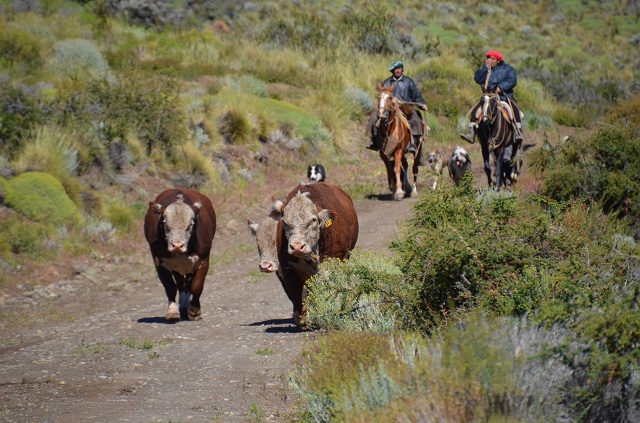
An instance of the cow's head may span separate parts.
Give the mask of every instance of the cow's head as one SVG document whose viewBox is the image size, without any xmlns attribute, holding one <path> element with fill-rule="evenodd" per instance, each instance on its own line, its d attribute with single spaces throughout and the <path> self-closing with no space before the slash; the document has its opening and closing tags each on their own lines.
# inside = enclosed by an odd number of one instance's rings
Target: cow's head
<svg viewBox="0 0 640 423">
<path fill-rule="evenodd" d="M 332 213 L 326 209 L 318 211 L 316 206 L 310 198 L 308 192 L 302 193 L 299 191 L 281 210 L 284 231 L 288 244 L 288 253 L 298 257 L 308 259 L 313 257 L 318 254 L 318 245 L 321 233 L 323 229 L 331 224 L 331 217 Z"/>
<path fill-rule="evenodd" d="M 151 204 L 156 213 L 159 214 L 168 246 L 168 251 L 172 253 L 186 253 L 190 238 L 195 225 L 196 217 L 202 205 L 200 201 L 196 201 L 193 206 L 184 203 L 183 198 L 180 194 L 176 201 L 172 203 L 165 208 L 160 204 L 156 203 Z"/>
<path fill-rule="evenodd" d="M 248 225 L 252 233 L 256 239 L 260 262 L 259 266 L 261 272 L 265 272 L 269 273 L 278 271 L 279 267 L 279 260 L 278 260 L 276 243 L 277 229 L 278 221 L 272 217 L 268 217 L 261 222 L 259 224 L 248 220 Z"/>
</svg>

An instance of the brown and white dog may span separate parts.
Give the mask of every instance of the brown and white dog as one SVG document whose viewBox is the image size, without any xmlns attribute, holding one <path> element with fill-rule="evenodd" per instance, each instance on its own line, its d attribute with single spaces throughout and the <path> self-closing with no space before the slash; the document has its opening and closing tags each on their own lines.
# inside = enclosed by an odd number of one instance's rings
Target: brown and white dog
<svg viewBox="0 0 640 423">
<path fill-rule="evenodd" d="M 468 152 L 464 148 L 457 146 L 453 152 L 449 160 L 448 165 L 449 175 L 452 178 L 457 187 L 459 184 L 468 168 L 470 169 L 471 163 Z"/>
<path fill-rule="evenodd" d="M 432 170 L 434 179 L 432 187 L 433 190 L 437 189 L 438 181 L 445 167 L 445 161 L 444 156 L 441 152 L 437 151 L 432 151 L 428 153 L 427 159 L 430 169 Z"/>
</svg>

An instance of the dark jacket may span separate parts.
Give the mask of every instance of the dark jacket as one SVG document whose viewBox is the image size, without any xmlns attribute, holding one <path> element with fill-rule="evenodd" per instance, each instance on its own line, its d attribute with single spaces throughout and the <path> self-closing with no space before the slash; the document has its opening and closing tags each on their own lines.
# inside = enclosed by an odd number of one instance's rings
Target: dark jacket
<svg viewBox="0 0 640 423">
<path fill-rule="evenodd" d="M 514 97 L 513 89 L 517 84 L 517 78 L 516 73 L 513 67 L 501 61 L 499 64 L 492 69 L 491 76 L 488 85 L 488 92 L 494 92 L 498 86 L 503 93 L 512 98 Z M 484 88 L 485 83 L 488 72 L 487 64 L 483 64 L 482 67 L 475 72 L 474 77 L 475 81 Z"/>
<path fill-rule="evenodd" d="M 421 104 L 426 104 L 426 103 L 415 82 L 409 77 L 403 75 L 397 80 L 392 76 L 386 79 L 383 83 L 383 87 L 389 87 L 395 84 L 393 92 L 393 96 L 403 101 L 409 102 L 413 102 Z"/>
</svg>

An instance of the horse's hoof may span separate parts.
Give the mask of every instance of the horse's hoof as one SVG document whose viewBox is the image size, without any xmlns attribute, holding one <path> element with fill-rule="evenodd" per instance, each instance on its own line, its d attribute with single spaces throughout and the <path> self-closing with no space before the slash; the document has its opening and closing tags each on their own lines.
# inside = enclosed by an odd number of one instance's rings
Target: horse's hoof
<svg viewBox="0 0 640 423">
<path fill-rule="evenodd" d="M 394 198 L 395 201 L 399 201 L 403 199 L 404 197 L 404 192 L 402 191 L 395 193 Z"/>
<path fill-rule="evenodd" d="M 171 302 L 168 307 L 168 310 L 166 315 L 165 318 L 167 321 L 179 321 L 180 319 L 180 315 L 177 304 L 175 302 Z"/>
<path fill-rule="evenodd" d="M 201 320 L 202 316 L 200 307 L 196 307 L 192 306 L 188 308 L 188 318 L 190 321 L 194 321 Z"/>
<path fill-rule="evenodd" d="M 411 193 L 411 197 L 417 197 L 418 195 L 418 193 L 416 188 L 415 185 L 412 189 Z M 435 187 L 434 188 L 435 190 Z"/>
</svg>

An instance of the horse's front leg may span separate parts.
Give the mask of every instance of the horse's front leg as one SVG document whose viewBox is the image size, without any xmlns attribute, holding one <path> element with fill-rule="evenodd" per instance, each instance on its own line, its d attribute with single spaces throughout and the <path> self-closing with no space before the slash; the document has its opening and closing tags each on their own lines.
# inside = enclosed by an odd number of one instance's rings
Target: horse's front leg
<svg viewBox="0 0 640 423">
<path fill-rule="evenodd" d="M 494 150 L 495 174 L 496 188 L 499 192 L 503 185 L 504 185 L 506 189 L 506 179 L 504 174 L 503 165 L 505 149 L 503 146 L 496 155 Z"/>
<path fill-rule="evenodd" d="M 396 188 L 395 181 L 395 176 L 392 164 L 391 162 L 386 156 L 383 152 L 380 152 L 380 156 L 383 161 L 387 175 L 388 181 L 389 190 L 393 193 L 394 192 Z"/>
<path fill-rule="evenodd" d="M 413 184 L 411 193 L 411 197 L 415 197 L 418 195 L 417 188 L 417 177 L 419 170 L 418 164 L 422 146 L 421 145 L 414 157 L 414 158 L 412 166 L 413 180 Z M 435 185 L 434 188 L 435 190 Z"/>
<path fill-rule="evenodd" d="M 484 165 L 485 174 L 486 174 L 488 182 L 488 186 L 490 189 L 494 187 L 492 176 L 491 165 L 490 161 L 491 159 L 491 155 L 489 151 L 488 146 L 483 143 L 482 146 L 482 153 Z"/>
<path fill-rule="evenodd" d="M 393 169 L 394 171 L 396 183 L 395 190 L 394 198 L 397 202 L 404 198 L 404 192 L 402 188 L 402 181 L 401 176 L 403 153 L 403 149 L 399 148 L 394 153 L 395 160 Z"/>
</svg>

